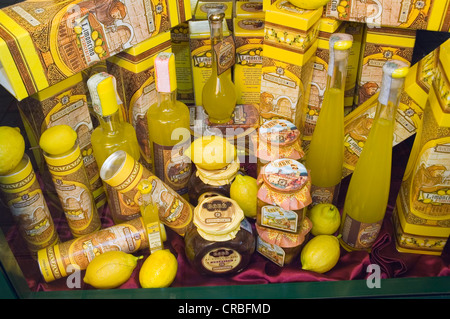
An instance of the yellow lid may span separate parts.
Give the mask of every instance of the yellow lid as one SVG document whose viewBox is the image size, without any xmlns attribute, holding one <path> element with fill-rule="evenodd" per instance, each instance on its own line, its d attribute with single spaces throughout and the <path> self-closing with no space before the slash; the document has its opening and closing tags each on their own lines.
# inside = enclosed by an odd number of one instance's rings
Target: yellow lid
<svg viewBox="0 0 450 319">
<path fill-rule="evenodd" d="M 174 54 L 169 52 L 161 52 L 155 57 L 154 64 L 155 74 L 156 88 L 157 92 L 161 92 L 168 93 L 175 91 L 177 87 L 176 75 L 175 58 Z"/>
<path fill-rule="evenodd" d="M 402 67 L 393 71 L 392 76 L 394 78 L 405 78 L 409 71 L 409 67 Z"/>
<path fill-rule="evenodd" d="M 211 241 L 225 241 L 233 239 L 238 231 L 240 230 L 240 224 L 244 217 L 243 211 L 235 201 L 229 198 L 222 196 L 215 196 L 206 198 L 195 207 L 193 222 L 197 229 L 198 233 L 205 239 Z"/>
<path fill-rule="evenodd" d="M 197 166 L 197 170 L 196 175 L 206 184 L 212 185 L 216 186 L 229 184 L 234 178 L 239 170 L 240 166 L 239 160 L 237 159 L 221 169 L 213 170 L 206 170 L 201 168 Z"/>
<path fill-rule="evenodd" d="M 45 130 L 41 136 L 39 143 L 40 146 L 43 151 L 51 155 L 56 155 L 63 154 L 71 150 L 75 144 L 77 140 L 77 133 L 70 126 L 66 125 L 57 125 L 49 128 Z"/>
<path fill-rule="evenodd" d="M 353 43 L 353 39 L 352 35 L 344 33 L 335 33 L 330 36 L 330 49 L 338 50 L 340 51 L 347 50 L 351 48 Z"/>
<path fill-rule="evenodd" d="M 90 92 L 93 110 L 102 117 L 111 115 L 117 111 L 121 102 L 117 94 L 116 87 L 116 81 L 115 77 L 105 72 L 102 72 L 92 75 L 87 82 L 87 85 Z"/>
</svg>

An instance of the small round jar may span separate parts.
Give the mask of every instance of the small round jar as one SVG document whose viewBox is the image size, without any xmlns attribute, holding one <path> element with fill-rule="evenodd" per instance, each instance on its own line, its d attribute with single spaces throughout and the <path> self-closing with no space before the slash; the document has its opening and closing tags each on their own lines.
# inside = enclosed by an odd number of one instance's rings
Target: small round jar
<svg viewBox="0 0 450 319">
<path fill-rule="evenodd" d="M 204 193 L 211 192 L 220 194 L 226 197 L 230 197 L 230 190 L 231 184 L 238 173 L 240 168 L 240 164 L 238 160 L 235 160 L 220 170 L 207 170 L 197 167 L 195 172 L 191 176 L 188 185 L 189 202 L 195 206 L 199 203 L 199 197 Z"/>
<path fill-rule="evenodd" d="M 186 255 L 191 264 L 200 272 L 204 274 L 218 276 L 235 274 L 243 270 L 248 264 L 255 250 L 256 240 L 252 230 L 251 225 L 244 217 L 243 211 L 234 200 L 221 196 L 206 197 L 194 210 L 194 216 L 193 225 L 188 231 L 185 236 L 185 249 Z"/>
<path fill-rule="evenodd" d="M 300 136 L 300 132 L 296 126 L 287 120 L 281 119 L 275 119 L 266 122 L 259 128 L 258 133 L 253 135 L 252 138 L 253 147 L 257 158 L 257 175 L 263 166 L 276 159 L 283 158 L 290 158 L 296 160 L 300 160 L 305 155 L 301 145 Z"/>
<path fill-rule="evenodd" d="M 309 174 L 304 165 L 297 161 L 292 159 L 277 159 L 264 166 L 261 171 L 257 179 L 258 188 L 257 199 L 257 209 L 256 222 L 258 225 L 292 233 L 298 233 L 301 229 L 302 222 L 305 217 L 306 212 L 306 208 L 312 201 L 310 193 L 311 183 Z"/>
<path fill-rule="evenodd" d="M 282 267 L 285 265 L 290 264 L 299 254 L 304 245 L 306 239 L 309 234 L 312 227 L 312 223 L 307 217 L 302 221 L 300 233 L 292 234 L 277 230 L 256 225 L 256 230 L 258 235 L 257 238 L 256 250 L 261 254 L 276 264 Z"/>
</svg>

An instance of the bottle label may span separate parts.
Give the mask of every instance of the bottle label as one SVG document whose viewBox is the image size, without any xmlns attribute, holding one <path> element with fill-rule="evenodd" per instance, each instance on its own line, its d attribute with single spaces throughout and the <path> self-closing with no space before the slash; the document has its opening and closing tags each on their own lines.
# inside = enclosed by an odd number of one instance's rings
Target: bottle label
<svg viewBox="0 0 450 319">
<path fill-rule="evenodd" d="M 153 142 L 154 161 L 155 175 L 159 178 L 171 188 L 181 195 L 187 193 L 187 187 L 192 169 L 192 165 L 190 159 L 184 155 L 184 151 L 189 147 L 191 141 L 189 141 L 173 146 L 163 146 Z"/>
<path fill-rule="evenodd" d="M 285 255 L 285 251 L 280 247 L 277 245 L 271 244 L 265 241 L 258 236 L 257 239 L 256 245 L 256 249 L 259 253 L 267 258 L 271 261 L 280 266 L 284 266 Z"/>
<path fill-rule="evenodd" d="M 342 240 L 349 246 L 355 249 L 366 249 L 370 248 L 375 241 L 380 231 L 383 219 L 375 223 L 364 223 L 357 221 L 346 214 L 342 231 Z"/>
<path fill-rule="evenodd" d="M 157 222 L 147 223 L 146 228 L 148 236 L 150 251 L 152 253 L 163 248 L 163 244 L 162 242 L 160 229 L 159 222 Z"/>
<path fill-rule="evenodd" d="M 271 205 L 261 207 L 261 225 L 263 226 L 281 230 L 283 231 L 296 232 L 298 224 L 298 216 L 294 211 L 286 210 L 280 207 Z"/>
<path fill-rule="evenodd" d="M 105 186 L 108 196 L 108 202 L 111 212 L 113 219 L 117 222 L 125 221 L 126 220 L 130 220 L 140 216 L 140 212 L 139 205 L 136 204 L 133 199 L 130 199 L 119 192 L 109 185 Z"/>
<path fill-rule="evenodd" d="M 211 250 L 203 256 L 202 260 L 202 264 L 204 268 L 212 272 L 219 273 L 229 272 L 235 268 L 240 264 L 242 257 L 236 250 L 224 247 L 218 247 L 220 248 L 215 248 Z"/>
<path fill-rule="evenodd" d="M 222 42 L 220 42 L 214 45 L 214 51 L 216 55 L 217 67 L 217 74 L 219 75 L 223 73 L 227 70 L 231 68 L 235 63 L 235 44 L 233 36 L 229 34 L 229 36 L 223 38 Z"/>
<path fill-rule="evenodd" d="M 311 196 L 312 200 L 311 207 L 312 207 L 320 203 L 326 203 L 333 204 L 336 200 L 339 192 L 340 184 L 340 182 L 338 185 L 330 187 L 321 187 L 313 185 L 311 187 Z"/>
</svg>

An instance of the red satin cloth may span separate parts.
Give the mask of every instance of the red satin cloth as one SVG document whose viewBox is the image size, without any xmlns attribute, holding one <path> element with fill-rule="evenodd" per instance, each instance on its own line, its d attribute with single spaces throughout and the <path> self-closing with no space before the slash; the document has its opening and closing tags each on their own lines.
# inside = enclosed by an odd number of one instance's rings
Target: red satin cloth
<svg viewBox="0 0 450 319">
<path fill-rule="evenodd" d="M 189 263 L 184 252 L 184 239 L 167 228 L 168 238 L 164 247 L 169 249 L 176 255 L 178 262 L 178 273 L 171 287 L 214 286 L 298 282 L 313 281 L 329 281 L 363 279 L 368 277 L 367 268 L 368 264 L 378 264 L 382 272 L 382 278 L 407 277 L 427 277 L 450 276 L 450 246 L 448 242 L 441 256 L 436 256 L 400 253 L 396 249 L 391 215 L 409 153 L 408 145 L 399 144 L 394 151 L 392 175 L 391 196 L 381 232 L 370 253 L 364 251 L 348 252 L 341 248 L 341 256 L 339 261 L 333 269 L 324 274 L 301 270 L 300 257 L 297 258 L 290 264 L 281 268 L 255 251 L 248 266 L 245 270 L 233 276 L 223 277 L 202 276 Z M 40 274 L 37 262 L 29 256 L 28 252 L 14 225 L 6 233 L 7 240 L 13 252 L 32 291 L 51 291 L 70 290 L 67 286 L 65 277 L 50 283 L 46 283 Z M 71 240 L 71 235 L 63 216 L 50 206 L 61 241 Z M 130 279 L 119 288 L 140 288 L 138 274 L 145 258 L 140 260 Z M 103 227 L 112 226 L 108 207 L 100 210 Z M 343 180 L 338 208 L 342 208 L 349 177 Z M 146 249 L 135 254 L 147 257 L 150 252 Z M 81 289 L 94 289 L 89 285 L 82 283 Z"/>
</svg>

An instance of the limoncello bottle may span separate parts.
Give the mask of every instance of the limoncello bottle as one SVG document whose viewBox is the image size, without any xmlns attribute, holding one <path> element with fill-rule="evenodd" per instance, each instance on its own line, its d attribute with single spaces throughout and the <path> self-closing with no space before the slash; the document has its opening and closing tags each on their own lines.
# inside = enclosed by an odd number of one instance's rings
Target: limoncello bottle
<svg viewBox="0 0 450 319">
<path fill-rule="evenodd" d="M 155 77 L 157 96 L 157 102 L 150 106 L 147 112 L 147 117 L 150 146 L 155 173 L 155 175 L 170 187 L 181 195 L 187 195 L 187 186 L 192 170 L 192 165 L 190 159 L 183 153 L 191 144 L 190 123 L 190 113 L 188 107 L 183 103 L 177 100 L 177 88 L 175 62 L 174 53 L 161 52 L 155 58 L 154 66 L 155 70 Z"/>
<path fill-rule="evenodd" d="M 121 120 L 120 113 L 120 107 L 122 103 L 116 92 L 115 81 L 115 77 L 105 72 L 100 72 L 90 77 L 87 82 L 88 87 L 91 97 L 92 105 L 100 124 L 94 130 L 91 135 L 91 142 L 95 159 L 100 170 L 109 155 L 119 150 L 123 150 L 137 160 L 141 158 L 140 149 L 134 127 L 128 122 Z M 109 205 L 114 222 L 118 223 L 135 218 L 139 215 L 139 207 L 133 204 L 132 202 L 128 203 L 126 199 L 122 198 L 121 194 L 108 185 L 105 185 Z"/>
<path fill-rule="evenodd" d="M 312 186 L 311 191 L 312 200 L 311 207 L 319 203 L 334 203 L 338 196 L 338 192 L 342 177 L 342 170 L 344 159 L 344 95 L 349 52 L 353 42 L 352 35 L 341 33 L 336 33 L 331 36 L 329 42 L 329 50 L 330 54 L 329 58 L 326 88 L 324 92 L 324 96 L 319 115 L 305 159 L 305 166 L 310 172 Z"/>
<path fill-rule="evenodd" d="M 370 250 L 380 231 L 387 207 L 389 197 L 391 178 L 391 169 L 393 138 L 396 114 L 406 75 L 408 71 L 408 66 L 404 61 L 390 60 L 383 65 L 383 76 L 374 120 L 365 144 L 351 177 L 345 200 L 340 231 L 341 236 L 340 241 L 342 246 L 348 250 Z"/>
<path fill-rule="evenodd" d="M 235 52 L 234 45 L 229 42 L 224 41 L 223 34 L 223 22 L 225 15 L 223 12 L 211 10 L 208 18 L 210 26 L 210 32 L 212 52 L 212 71 L 210 76 L 203 87 L 202 96 L 203 107 L 208 115 L 209 121 L 214 124 L 226 123 L 230 121 L 236 105 L 236 95 L 235 86 L 231 79 L 231 71 L 230 64 L 234 57 Z"/>
</svg>

